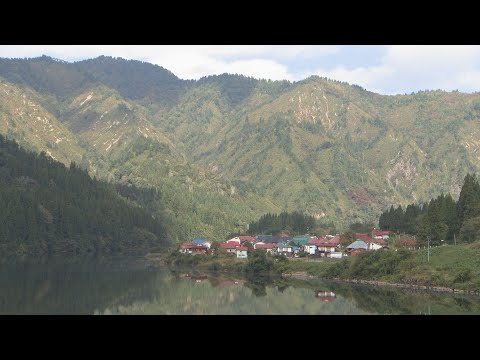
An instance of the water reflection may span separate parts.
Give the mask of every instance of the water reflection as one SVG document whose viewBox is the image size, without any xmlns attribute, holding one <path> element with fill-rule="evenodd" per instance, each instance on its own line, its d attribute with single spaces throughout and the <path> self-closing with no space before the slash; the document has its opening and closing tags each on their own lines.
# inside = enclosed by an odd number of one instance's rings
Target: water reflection
<svg viewBox="0 0 480 360">
<path fill-rule="evenodd" d="M 377 287 L 320 281 L 307 281 L 274 277 L 246 278 L 239 274 L 204 273 L 163 269 L 150 266 L 142 259 L 106 259 L 74 262 L 51 262 L 47 264 L 29 263 L 0 265 L 0 314 L 7 314 L 428 314 L 480 314 L 480 298 L 462 294 L 431 293 L 384 287 Z"/>
</svg>

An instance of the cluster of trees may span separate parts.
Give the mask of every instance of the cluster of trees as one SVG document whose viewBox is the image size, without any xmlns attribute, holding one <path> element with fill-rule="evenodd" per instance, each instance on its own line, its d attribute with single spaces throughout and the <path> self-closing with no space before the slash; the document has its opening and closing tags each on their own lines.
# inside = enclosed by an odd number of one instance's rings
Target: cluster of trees
<svg viewBox="0 0 480 360">
<path fill-rule="evenodd" d="M 141 195 L 141 191 L 127 190 L 92 178 L 82 169 L 72 162 L 69 168 L 47 156 L 43 152 L 39 155 L 25 151 L 13 141 L 8 140 L 0 135 L 0 257 L 17 256 L 40 256 L 61 255 L 68 256 L 92 254 L 100 255 L 131 254 L 145 254 L 150 248 L 165 245 L 164 230 L 161 221 L 134 200 L 144 198 L 150 194 Z M 124 194 L 129 198 L 124 198 L 119 194 Z"/>
<path fill-rule="evenodd" d="M 275 234 L 284 231 L 293 234 L 302 234 L 312 232 L 315 228 L 317 224 L 315 218 L 307 214 L 299 212 L 293 212 L 291 213 L 285 212 L 277 214 L 268 213 L 264 215 L 257 221 L 250 224 L 248 232 L 251 234 Z"/>
<path fill-rule="evenodd" d="M 405 210 L 400 206 L 396 208 L 392 207 L 380 215 L 379 225 L 382 229 L 394 231 L 398 233 L 405 233 L 417 236 L 420 245 L 429 239 L 432 244 L 440 244 L 442 240 L 452 244 L 454 241 L 471 242 L 480 239 L 480 185 L 475 175 L 467 174 L 464 181 L 458 201 L 454 201 L 450 194 L 446 195 L 442 194 L 426 203 L 422 204 L 411 204 L 407 206 Z"/>
</svg>

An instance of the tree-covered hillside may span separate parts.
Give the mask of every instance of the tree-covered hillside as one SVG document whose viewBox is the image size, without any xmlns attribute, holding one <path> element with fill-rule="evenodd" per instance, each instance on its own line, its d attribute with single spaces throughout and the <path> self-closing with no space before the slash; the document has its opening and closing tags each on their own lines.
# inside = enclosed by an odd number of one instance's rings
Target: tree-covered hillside
<svg viewBox="0 0 480 360">
<path fill-rule="evenodd" d="M 444 241 L 451 244 L 458 242 L 470 243 L 480 239 L 480 185 L 475 175 L 467 174 L 462 187 L 458 201 L 456 203 L 450 194 L 445 195 L 443 194 L 422 204 L 409 204 L 405 210 L 400 206 L 391 208 L 381 214 L 379 221 L 379 226 L 384 229 L 405 233 L 417 236 L 420 245 L 425 245 L 429 240 L 432 245 L 440 245 Z"/>
<path fill-rule="evenodd" d="M 91 178 L 86 171 L 81 169 L 72 162 L 69 168 L 42 153 L 38 155 L 25 151 L 14 142 L 0 136 L 0 257 L 64 255 L 65 256 L 88 255 L 143 254 L 151 248 L 166 245 L 161 219 L 155 218 L 135 201 L 126 196 L 122 198 L 112 185 Z M 153 193 L 146 197 L 151 198 Z"/>
</svg>

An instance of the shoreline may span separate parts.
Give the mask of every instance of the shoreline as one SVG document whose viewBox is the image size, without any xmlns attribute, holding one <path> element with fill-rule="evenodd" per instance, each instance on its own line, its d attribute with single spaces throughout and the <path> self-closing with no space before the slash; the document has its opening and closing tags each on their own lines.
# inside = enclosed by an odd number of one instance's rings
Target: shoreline
<svg viewBox="0 0 480 360">
<path fill-rule="evenodd" d="M 388 287 L 402 288 L 406 289 L 419 290 L 438 292 L 457 294 L 467 294 L 480 296 L 480 291 L 476 290 L 461 289 L 417 283 L 418 284 L 399 283 L 377 280 L 353 279 L 330 278 L 322 276 L 322 274 L 317 275 L 313 275 L 306 271 L 290 271 L 293 269 L 283 269 L 287 271 L 282 271 L 277 275 L 288 280 L 289 278 L 301 280 L 323 280 L 332 281 L 340 283 L 350 283 L 355 284 Z M 242 269 L 228 266 L 234 264 L 223 264 L 222 268 L 215 270 L 215 272 L 226 274 L 234 274 L 238 275 L 242 273 Z M 199 264 L 195 266 L 187 265 L 174 266 L 174 267 L 186 269 L 190 269 L 196 271 L 213 271 L 207 267 L 209 264 Z M 155 257 L 147 257 L 148 260 L 168 266 L 171 266 L 166 259 L 159 256 Z"/>
<path fill-rule="evenodd" d="M 290 273 L 282 273 L 281 276 L 287 278 L 293 278 L 301 280 L 326 280 L 338 282 L 358 284 L 378 286 L 387 286 L 399 288 L 405 288 L 410 289 L 432 291 L 439 292 L 458 293 L 462 293 L 480 296 L 480 292 L 473 290 L 467 290 L 444 287 L 436 286 L 432 286 L 417 284 L 393 283 L 385 281 L 372 280 L 354 279 L 341 279 L 339 278 L 327 279 L 320 276 L 308 274 L 307 272 L 296 272 Z"/>
</svg>

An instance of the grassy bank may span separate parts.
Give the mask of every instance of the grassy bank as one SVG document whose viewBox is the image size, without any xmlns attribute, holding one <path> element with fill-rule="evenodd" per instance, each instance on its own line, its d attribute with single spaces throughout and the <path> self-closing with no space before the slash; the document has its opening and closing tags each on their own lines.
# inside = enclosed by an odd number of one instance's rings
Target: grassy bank
<svg viewBox="0 0 480 360">
<path fill-rule="evenodd" d="M 411 251 L 401 251 L 369 252 L 356 257 L 347 258 L 327 268 L 320 268 L 309 272 L 325 278 L 352 279 L 373 280 L 404 284 L 421 285 L 476 291 L 480 291 L 480 242 L 469 245 L 449 246 L 443 246 L 430 249 L 430 262 L 427 261 L 427 250 Z"/>
</svg>

